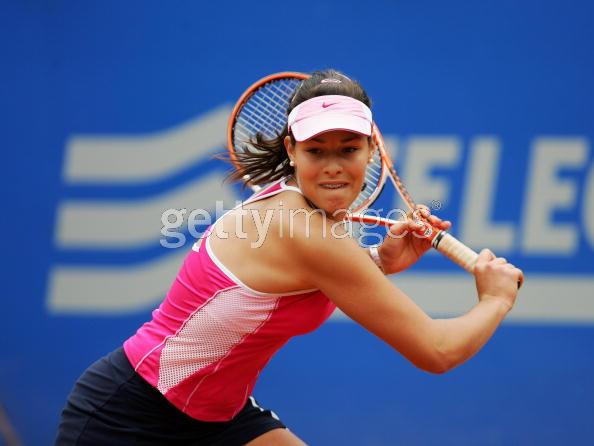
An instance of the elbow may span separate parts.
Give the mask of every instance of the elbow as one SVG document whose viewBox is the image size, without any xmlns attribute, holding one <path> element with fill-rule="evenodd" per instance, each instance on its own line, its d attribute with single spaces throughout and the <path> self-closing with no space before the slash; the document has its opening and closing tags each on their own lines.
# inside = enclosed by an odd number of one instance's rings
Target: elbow
<svg viewBox="0 0 594 446">
<path fill-rule="evenodd" d="M 446 351 L 440 348 L 436 348 L 429 352 L 425 355 L 424 360 L 420 363 L 415 365 L 424 371 L 433 374 L 439 375 L 444 374 L 455 368 L 459 363 L 456 355 L 451 352 Z"/>
<path fill-rule="evenodd" d="M 457 364 L 451 360 L 449 356 L 442 353 L 443 352 L 432 350 L 419 355 L 418 353 L 407 357 L 413 364 L 413 365 L 423 371 L 433 374 L 439 375 L 447 372 L 454 368 Z"/>
<path fill-rule="evenodd" d="M 464 350 L 460 348 L 460 343 L 454 342 L 445 329 L 446 327 L 442 321 L 436 321 L 435 326 L 436 330 L 432 332 L 431 342 L 429 342 L 426 354 L 427 363 L 424 370 L 433 374 L 443 374 L 453 369 L 464 362 L 465 354 Z"/>
<path fill-rule="evenodd" d="M 424 371 L 433 374 L 439 375 L 444 374 L 449 371 L 453 369 L 456 365 L 445 358 L 439 358 L 430 363 L 431 364 L 424 368 Z"/>
<path fill-rule="evenodd" d="M 459 342 L 454 342 L 445 329 L 447 327 L 440 321 L 433 321 L 433 324 L 420 331 L 423 335 L 415 337 L 414 341 L 406 344 L 398 343 L 398 339 L 391 345 L 411 362 L 415 366 L 421 370 L 429 373 L 438 375 L 446 373 L 458 366 L 465 360 L 465 352 L 461 347 Z"/>
<path fill-rule="evenodd" d="M 422 364 L 416 364 L 420 369 L 426 372 L 430 373 L 434 375 L 442 375 L 447 372 L 448 372 L 458 365 L 448 359 L 447 356 L 441 356 L 439 353 Z"/>
</svg>

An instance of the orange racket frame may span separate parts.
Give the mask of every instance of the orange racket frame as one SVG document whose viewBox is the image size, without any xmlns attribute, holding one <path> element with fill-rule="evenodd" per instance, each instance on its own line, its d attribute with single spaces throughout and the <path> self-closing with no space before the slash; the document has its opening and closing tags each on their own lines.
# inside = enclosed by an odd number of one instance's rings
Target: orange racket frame
<svg viewBox="0 0 594 446">
<path fill-rule="evenodd" d="M 374 122 L 373 127 L 372 138 L 382 159 L 382 169 L 381 178 L 374 194 L 350 213 L 347 218 L 352 221 L 368 224 L 378 224 L 384 226 L 389 226 L 403 223 L 396 220 L 367 215 L 363 212 L 377 197 L 388 177 L 390 178 L 394 186 L 411 211 L 415 211 L 416 206 L 410 195 L 397 174 L 392 161 L 385 147 L 382 135 Z M 478 256 L 476 252 L 461 242 L 446 231 L 434 228 L 427 220 L 423 221 L 429 229 L 424 234 L 431 242 L 432 247 L 436 249 L 468 272 L 473 273 Z M 254 93 L 268 83 L 285 78 L 289 78 L 302 80 L 307 79 L 309 75 L 297 72 L 280 72 L 265 77 L 252 84 L 239 98 L 231 114 L 228 125 L 228 148 L 231 160 L 236 167 L 240 167 L 235 153 L 234 140 L 234 125 L 237 117 L 245 104 Z M 253 190 L 259 190 L 258 186 L 252 185 Z"/>
</svg>

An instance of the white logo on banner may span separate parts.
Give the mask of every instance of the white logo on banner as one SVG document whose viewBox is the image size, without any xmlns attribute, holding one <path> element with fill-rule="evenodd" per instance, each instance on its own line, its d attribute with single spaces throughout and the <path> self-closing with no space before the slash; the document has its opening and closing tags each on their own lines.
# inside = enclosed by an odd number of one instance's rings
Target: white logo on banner
<svg viewBox="0 0 594 446">
<path fill-rule="evenodd" d="M 571 260 L 579 248 L 578 239 L 586 240 L 591 250 L 594 243 L 594 166 L 590 166 L 589 142 L 582 138 L 537 138 L 532 142 L 525 185 L 515 178 L 522 204 L 521 218 L 512 222 L 493 218 L 497 191 L 510 193 L 510 186 L 505 187 L 506 175 L 500 168 L 502 143 L 497 137 L 478 137 L 470 140 L 465 158 L 461 139 L 454 136 L 433 137 L 417 136 L 401 140 L 392 135 L 386 139 L 407 186 L 417 201 L 423 203 L 440 202 L 444 207 L 458 198 L 452 195 L 451 177 L 433 174 L 433 169 L 456 171 L 465 162 L 459 215 L 454 222 L 457 235 L 472 248 L 490 247 L 499 255 L 537 256 Z M 63 181 L 72 186 L 141 186 L 174 177 L 186 167 L 209 159 L 224 148 L 229 107 L 224 106 L 185 124 L 154 134 L 139 136 L 105 136 L 75 135 L 67 142 Z M 159 243 L 162 215 L 166 209 L 212 209 L 217 199 L 231 205 L 238 199 L 219 170 L 203 171 L 192 181 L 137 199 L 66 199 L 58 205 L 55 244 L 58 249 L 94 252 L 105 250 L 132 251 Z M 50 272 L 47 303 L 50 312 L 64 314 L 125 314 L 153 308 L 163 299 L 187 252 L 182 248 L 168 250 L 158 257 L 132 263 L 107 265 L 55 264 Z M 591 272 L 580 275 L 529 273 L 517 304 L 510 316 L 519 320 L 592 322 L 594 318 L 594 278 Z M 470 308 L 476 300 L 472 276 L 449 270 L 445 272 L 409 272 L 391 278 L 431 314 L 457 314 Z M 554 222 L 554 212 L 580 210 L 581 222 Z M 561 178 L 559 171 L 575 170 L 578 176 Z M 443 296 L 435 297 L 435 289 L 443 290 Z M 396 200 L 393 206 L 402 207 Z"/>
<path fill-rule="evenodd" d="M 128 185 L 141 185 L 173 177 L 181 170 L 202 160 L 206 161 L 224 149 L 227 123 L 231 108 L 224 106 L 181 126 L 151 135 L 118 137 L 102 136 L 74 136 L 69 140 L 66 150 L 64 179 L 67 184 L 79 186 L 88 184 L 109 186 Z M 71 199 L 63 201 L 58 207 L 55 240 L 57 248 L 93 251 L 109 249 L 130 250 L 158 244 L 161 237 L 161 214 L 169 208 L 210 209 L 218 199 L 232 206 L 237 198 L 230 186 L 223 182 L 225 174 L 217 171 L 200 174 L 197 179 L 168 190 L 161 190 L 151 196 L 126 200 L 95 199 L 91 200 Z M 133 312 L 153 307 L 162 300 L 180 266 L 186 250 L 168 250 L 161 256 L 137 263 L 120 265 L 54 265 L 50 273 L 47 303 L 49 310 L 55 313 L 86 314 L 106 313 L 111 314 Z"/>
</svg>

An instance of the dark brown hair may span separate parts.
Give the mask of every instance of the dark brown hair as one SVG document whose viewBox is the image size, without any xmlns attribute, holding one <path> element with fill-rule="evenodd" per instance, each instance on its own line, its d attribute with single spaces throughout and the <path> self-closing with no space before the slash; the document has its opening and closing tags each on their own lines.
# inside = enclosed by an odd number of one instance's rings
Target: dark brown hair
<svg viewBox="0 0 594 446">
<path fill-rule="evenodd" d="M 236 153 L 237 159 L 241 167 L 230 174 L 229 179 L 236 181 L 244 181 L 244 188 L 248 183 L 254 185 L 266 184 L 293 174 L 295 169 L 289 165 L 289 159 L 284 144 L 284 139 L 288 134 L 286 124 L 278 136 L 272 139 L 266 138 L 260 132 L 256 135 L 255 140 L 250 142 L 251 146 L 247 145 L 242 153 Z M 287 116 L 298 105 L 314 97 L 328 95 L 339 95 L 348 96 L 358 100 L 371 108 L 371 102 L 367 94 L 360 84 L 334 69 L 327 69 L 314 72 L 297 87 L 288 107 Z M 321 82 L 327 79 L 335 79 L 341 82 Z M 294 138 L 290 135 L 292 143 L 296 144 Z"/>
</svg>

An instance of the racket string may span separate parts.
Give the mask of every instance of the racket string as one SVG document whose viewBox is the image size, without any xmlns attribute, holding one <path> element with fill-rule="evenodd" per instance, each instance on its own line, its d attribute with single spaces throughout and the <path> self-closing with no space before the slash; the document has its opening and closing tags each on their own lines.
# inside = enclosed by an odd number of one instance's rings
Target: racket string
<svg viewBox="0 0 594 446">
<path fill-rule="evenodd" d="M 264 85 L 255 92 L 246 102 L 239 113 L 234 130 L 234 145 L 236 151 L 245 151 L 244 146 L 238 143 L 248 144 L 254 141 L 258 133 L 262 134 L 266 137 L 274 138 L 280 134 L 285 126 L 287 109 L 289 105 L 289 100 L 295 88 L 302 81 L 294 79 L 281 79 Z"/>
<path fill-rule="evenodd" d="M 247 116 L 247 122 L 259 125 L 259 129 L 256 125 L 254 125 L 253 131 L 254 137 L 256 133 L 261 132 L 265 130 L 267 134 L 270 134 L 277 130 L 277 126 L 275 122 L 267 115 L 267 110 L 263 108 L 257 104 L 250 103 L 246 104 L 242 112 L 243 117 Z"/>
</svg>

